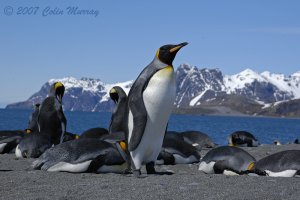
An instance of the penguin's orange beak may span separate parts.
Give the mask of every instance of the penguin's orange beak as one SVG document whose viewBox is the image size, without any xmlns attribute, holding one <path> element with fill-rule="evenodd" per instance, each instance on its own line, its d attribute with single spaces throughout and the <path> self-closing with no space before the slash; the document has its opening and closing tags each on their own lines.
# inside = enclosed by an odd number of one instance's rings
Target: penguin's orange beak
<svg viewBox="0 0 300 200">
<path fill-rule="evenodd" d="M 180 49 L 188 44 L 187 42 L 183 42 L 185 43 L 181 43 L 177 45 L 168 51 L 171 53 L 178 52 Z"/>
</svg>

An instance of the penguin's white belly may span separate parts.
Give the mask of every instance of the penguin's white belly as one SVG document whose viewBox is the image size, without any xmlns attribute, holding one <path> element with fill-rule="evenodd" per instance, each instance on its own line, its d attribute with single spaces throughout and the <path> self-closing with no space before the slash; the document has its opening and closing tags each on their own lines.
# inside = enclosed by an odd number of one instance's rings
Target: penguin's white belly
<svg viewBox="0 0 300 200">
<path fill-rule="evenodd" d="M 144 103 L 147 113 L 147 121 L 146 125 L 141 141 L 135 150 L 130 153 L 136 168 L 140 169 L 141 165 L 145 164 L 152 161 L 156 161 L 157 158 L 161 149 L 164 136 L 166 130 L 166 126 L 174 104 L 176 90 L 175 85 L 175 77 L 174 72 L 172 67 L 166 67 L 153 75 L 143 93 L 143 99 Z M 129 121 L 129 140 L 130 140 L 133 126 L 132 128 Z M 132 114 L 130 111 L 129 118 L 132 125 Z"/>
<path fill-rule="evenodd" d="M 0 145 L 0 153 L 2 153 L 4 149 L 7 144 L 8 143 L 3 143 L 1 144 Z"/>
<path fill-rule="evenodd" d="M 202 161 L 199 166 L 199 170 L 202 171 L 207 174 L 213 174 L 215 173 L 213 168 L 215 164 L 215 163 L 216 162 L 212 161 L 208 163 L 207 163 L 204 161 Z"/>
<path fill-rule="evenodd" d="M 57 172 L 61 171 L 68 172 L 78 173 L 87 171 L 87 170 L 89 166 L 92 161 L 93 160 L 89 160 L 81 163 L 75 164 L 73 164 L 65 162 L 60 162 L 49 168 L 47 171 L 52 172 Z"/>
<path fill-rule="evenodd" d="M 291 177 L 295 176 L 295 175 L 297 171 L 298 170 L 286 170 L 279 172 L 274 172 L 267 170 L 265 170 L 266 174 L 271 177 Z"/>
<path fill-rule="evenodd" d="M 16 158 L 22 158 L 23 157 L 21 151 L 19 147 L 19 145 L 17 145 L 15 152 Z"/>
</svg>

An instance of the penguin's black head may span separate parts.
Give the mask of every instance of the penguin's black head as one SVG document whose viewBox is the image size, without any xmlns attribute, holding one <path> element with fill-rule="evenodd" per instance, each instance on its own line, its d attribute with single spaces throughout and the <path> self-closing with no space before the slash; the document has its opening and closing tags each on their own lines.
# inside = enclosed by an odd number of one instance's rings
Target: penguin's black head
<svg viewBox="0 0 300 200">
<path fill-rule="evenodd" d="M 115 87 L 113 87 L 110 91 L 109 93 L 110 97 L 114 102 L 114 103 L 118 104 L 117 103 L 119 99 L 119 96 L 117 91 Z"/>
<path fill-rule="evenodd" d="M 236 134 L 232 134 L 231 137 L 231 143 L 228 145 L 232 146 L 236 146 L 237 145 L 238 135 Z"/>
<path fill-rule="evenodd" d="M 64 94 L 65 89 L 64 85 L 60 82 L 55 82 L 52 86 L 50 92 L 51 95 L 54 96 L 61 102 Z"/>
<path fill-rule="evenodd" d="M 175 45 L 170 45 L 170 44 L 160 47 L 156 53 L 156 58 L 157 58 L 162 62 L 168 65 L 172 66 L 172 63 L 177 53 L 180 49 L 188 44 L 187 42 L 186 42 Z"/>
</svg>

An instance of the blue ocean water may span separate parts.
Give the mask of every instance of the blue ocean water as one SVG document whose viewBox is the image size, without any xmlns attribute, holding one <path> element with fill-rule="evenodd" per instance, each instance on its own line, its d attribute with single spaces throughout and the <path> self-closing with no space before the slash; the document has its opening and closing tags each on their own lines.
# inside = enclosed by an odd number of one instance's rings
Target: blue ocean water
<svg viewBox="0 0 300 200">
<path fill-rule="evenodd" d="M 209 135 L 213 139 L 215 143 L 223 145 L 227 144 L 226 139 L 229 134 L 238 130 L 245 130 L 254 134 L 261 143 L 266 144 L 271 144 L 276 139 L 281 141 L 281 143 L 291 142 L 298 138 L 300 139 L 300 119 L 273 118 L 259 117 L 243 117 L 221 116 L 182 115 L 172 115 L 169 122 L 168 130 L 180 131 L 191 130 L 196 130 L 201 131 Z M 67 126 L 67 130 L 70 132 L 79 134 L 88 129 L 94 127 L 103 127 L 107 128 L 109 124 L 111 113 L 95 112 L 65 112 L 68 121 Z M 10 110 L 0 109 L 0 130 L 9 130 L 24 129 L 26 128 L 31 110 Z"/>
</svg>

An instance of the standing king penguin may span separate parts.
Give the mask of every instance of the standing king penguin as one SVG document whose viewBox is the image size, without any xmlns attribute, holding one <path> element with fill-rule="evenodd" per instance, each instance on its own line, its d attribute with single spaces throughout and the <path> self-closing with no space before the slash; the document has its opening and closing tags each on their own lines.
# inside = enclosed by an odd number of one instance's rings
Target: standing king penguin
<svg viewBox="0 0 300 200">
<path fill-rule="evenodd" d="M 114 102 L 116 105 L 111 118 L 111 122 L 109 126 L 109 134 L 112 134 L 118 132 L 124 132 L 124 131 L 126 128 L 127 124 L 125 118 L 127 112 L 128 114 L 127 99 L 127 95 L 124 90 L 120 87 L 118 86 L 114 86 L 110 91 L 109 93 L 110 97 Z"/>
<path fill-rule="evenodd" d="M 66 125 L 67 121 L 63 112 L 62 105 L 62 100 L 64 93 L 65 89 L 64 85 L 60 82 L 55 82 L 51 87 L 49 95 L 41 104 L 39 109 L 38 122 L 39 132 L 51 136 L 51 142 L 54 144 L 62 143 L 63 141 L 64 135 L 66 131 Z"/>
<path fill-rule="evenodd" d="M 177 53 L 180 49 L 188 44 L 187 42 L 176 45 L 165 45 L 159 48 L 154 59 L 140 74 L 132 86 L 128 96 L 128 106 L 129 110 L 128 115 L 128 131 L 126 138 L 128 145 L 128 149 L 131 160 L 131 168 L 135 176 L 141 176 L 141 165 L 146 165 L 147 174 L 156 174 L 154 166 L 156 160 L 160 152 L 166 130 L 168 120 L 172 110 L 175 99 L 176 92 L 175 75 L 172 63 Z"/>
</svg>

